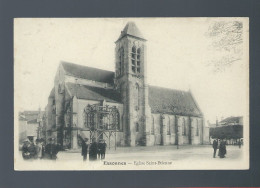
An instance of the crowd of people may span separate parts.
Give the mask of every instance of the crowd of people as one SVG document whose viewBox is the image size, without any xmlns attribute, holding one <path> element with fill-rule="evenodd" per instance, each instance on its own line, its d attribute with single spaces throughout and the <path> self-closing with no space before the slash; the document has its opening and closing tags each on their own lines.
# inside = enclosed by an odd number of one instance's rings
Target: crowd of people
<svg viewBox="0 0 260 188">
<path fill-rule="evenodd" d="M 22 147 L 22 153 L 23 159 L 27 160 L 38 159 L 45 159 L 56 160 L 57 158 L 57 156 L 58 152 L 62 149 L 56 144 L 55 143 L 55 139 L 51 137 L 46 145 L 45 142 L 43 139 L 36 139 L 34 144 L 34 141 L 29 139 L 25 140 Z"/>
<path fill-rule="evenodd" d="M 45 144 L 45 141 L 42 139 L 36 139 L 35 142 L 31 139 L 32 140 L 29 139 L 25 140 L 22 147 L 22 153 L 23 159 L 27 160 L 38 159 L 46 159 L 55 160 L 57 159 L 57 155 L 61 148 L 59 145 L 55 144 L 55 140 L 54 138 L 50 138 L 49 140 L 48 138 L 48 144 Z M 106 149 L 107 145 L 103 139 L 100 139 L 98 143 L 97 143 L 95 138 L 92 139 L 92 143 L 90 145 L 88 142 L 88 138 L 81 138 L 81 144 L 82 148 L 81 153 L 83 157 L 83 161 L 86 161 L 88 157 L 87 157 L 89 154 L 89 159 L 90 161 L 94 161 L 99 159 L 101 160 L 105 159 L 105 157 Z"/>
<path fill-rule="evenodd" d="M 54 138 L 50 138 L 49 137 L 47 145 L 46 142 L 42 139 L 36 139 L 34 144 L 34 141 L 29 139 L 25 140 L 22 147 L 22 155 L 25 160 L 34 159 L 46 159 L 55 160 L 57 159 L 57 155 L 61 148 L 59 145 L 55 144 L 55 140 Z M 101 160 L 105 159 L 106 150 L 107 144 L 106 144 L 104 139 L 99 139 L 98 143 L 95 138 L 93 138 L 91 143 L 90 144 L 88 143 L 89 139 L 80 137 L 81 139 L 81 154 L 83 157 L 83 161 L 86 161 L 88 157 L 87 157 L 89 154 L 89 159 L 90 161 Z M 227 145 L 226 141 L 223 139 L 215 139 L 213 142 L 212 146 L 214 150 L 213 154 L 213 158 L 216 158 L 217 150 L 218 152 L 218 156 L 221 158 L 225 158 L 227 153 L 226 145 Z M 241 147 L 241 140 L 238 144 L 240 149 Z"/>
<path fill-rule="evenodd" d="M 95 138 L 92 139 L 92 143 L 90 144 L 88 144 L 88 138 L 82 138 L 82 151 L 81 153 L 83 157 L 83 161 L 85 161 L 87 160 L 88 148 L 89 150 L 89 159 L 90 161 L 94 161 L 99 159 L 101 160 L 105 159 L 105 156 L 107 144 L 106 145 L 105 140 L 101 139 L 100 139 L 98 143 L 97 143 Z"/>
</svg>

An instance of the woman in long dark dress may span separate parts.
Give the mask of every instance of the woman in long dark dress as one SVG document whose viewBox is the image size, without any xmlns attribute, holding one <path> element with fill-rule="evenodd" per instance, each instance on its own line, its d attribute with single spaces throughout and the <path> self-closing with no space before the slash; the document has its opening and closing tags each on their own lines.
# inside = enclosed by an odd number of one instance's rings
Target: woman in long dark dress
<svg viewBox="0 0 260 188">
<path fill-rule="evenodd" d="M 226 145 L 225 141 L 222 140 L 219 147 L 219 154 L 220 158 L 224 158 L 226 154 Z"/>
</svg>

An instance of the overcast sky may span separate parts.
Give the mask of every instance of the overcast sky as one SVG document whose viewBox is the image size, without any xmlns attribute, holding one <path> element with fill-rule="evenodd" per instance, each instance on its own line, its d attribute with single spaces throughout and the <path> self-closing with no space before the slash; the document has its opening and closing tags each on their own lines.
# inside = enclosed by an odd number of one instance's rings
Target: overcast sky
<svg viewBox="0 0 260 188">
<path fill-rule="evenodd" d="M 248 68 L 249 64 L 248 57 L 248 20 L 243 18 L 153 18 L 105 19 L 100 18 L 92 19 L 49 19 L 15 19 L 14 37 L 15 81 L 15 105 L 20 110 L 36 110 L 40 107 L 44 110 L 50 92 L 54 84 L 54 76 L 61 60 L 97 68 L 114 71 L 115 56 L 114 52 L 115 42 L 128 21 L 134 21 L 147 41 L 147 62 L 148 84 L 182 90 L 190 89 L 205 116 L 205 120 L 213 122 L 218 118 L 231 116 L 244 115 L 248 114 Z"/>
</svg>

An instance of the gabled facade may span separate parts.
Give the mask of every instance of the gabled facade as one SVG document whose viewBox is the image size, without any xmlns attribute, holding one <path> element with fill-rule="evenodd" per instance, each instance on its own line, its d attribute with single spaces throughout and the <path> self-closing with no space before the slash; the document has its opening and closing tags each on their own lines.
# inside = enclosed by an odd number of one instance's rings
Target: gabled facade
<svg viewBox="0 0 260 188">
<path fill-rule="evenodd" d="M 93 134 L 89 124 L 91 123 L 86 115 L 87 108 L 94 105 L 101 107 L 113 107 L 117 109 L 119 115 L 118 120 L 118 125 L 113 134 L 109 129 L 102 132 L 102 139 L 108 139 L 110 145 L 124 146 L 186 144 L 199 144 L 208 143 L 208 129 L 205 129 L 203 115 L 190 91 L 181 91 L 151 86 L 147 85 L 147 73 L 146 40 L 133 22 L 129 22 L 122 31 L 120 36 L 115 43 L 115 72 L 97 69 L 65 62 L 61 62 L 56 73 L 54 81 L 54 87 L 51 91 L 46 109 L 47 119 L 47 135 L 50 137 L 57 137 L 57 142 L 66 147 L 74 149 L 78 147 L 78 136 L 92 138 Z M 106 125 L 104 116 L 97 116 L 94 123 L 98 124 Z"/>
<path fill-rule="evenodd" d="M 39 134 L 39 127 L 41 126 L 43 115 L 44 117 L 45 112 L 40 110 L 36 111 L 27 111 L 19 112 L 19 142 L 21 143 L 27 139 L 30 138 L 33 140 L 34 140 L 37 138 L 41 138 Z"/>
</svg>

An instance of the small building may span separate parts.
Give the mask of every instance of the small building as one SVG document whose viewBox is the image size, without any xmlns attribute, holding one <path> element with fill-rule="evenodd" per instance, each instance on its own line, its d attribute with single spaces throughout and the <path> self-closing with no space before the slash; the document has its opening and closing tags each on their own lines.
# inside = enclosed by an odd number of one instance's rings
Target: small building
<svg viewBox="0 0 260 188">
<path fill-rule="evenodd" d="M 19 113 L 19 141 L 21 144 L 24 140 L 29 139 L 35 141 L 36 138 L 42 138 L 38 135 L 40 134 L 39 126 L 40 128 L 42 123 L 41 120 L 44 114 L 44 112 L 39 110 L 40 111 L 24 111 Z"/>
<path fill-rule="evenodd" d="M 232 116 L 227 118 L 226 118 L 222 120 L 219 122 L 219 126 L 225 126 L 238 125 L 242 125 L 243 127 L 243 118 L 242 116 L 238 116 L 234 117 Z"/>
<path fill-rule="evenodd" d="M 32 119 L 34 120 L 27 121 L 26 135 L 28 139 L 35 141 L 36 137 L 37 139 L 38 132 L 39 122 L 38 124 L 37 119 Z"/>
<path fill-rule="evenodd" d="M 234 117 L 232 116 L 222 120 L 219 122 L 217 122 L 215 127 L 211 127 L 210 130 L 210 136 L 211 138 L 226 139 L 227 143 L 227 144 L 234 145 L 239 143 L 239 141 L 243 140 L 243 118 L 242 116 L 238 116 Z"/>
</svg>

